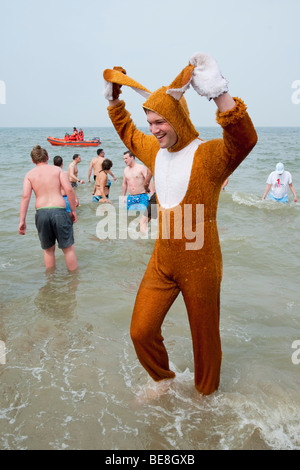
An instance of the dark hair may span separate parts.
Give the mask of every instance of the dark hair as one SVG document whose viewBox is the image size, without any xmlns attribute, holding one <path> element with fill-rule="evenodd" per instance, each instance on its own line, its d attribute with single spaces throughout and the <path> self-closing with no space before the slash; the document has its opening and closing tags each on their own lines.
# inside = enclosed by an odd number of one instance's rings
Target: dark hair
<svg viewBox="0 0 300 470">
<path fill-rule="evenodd" d="M 106 170 L 110 170 L 113 165 L 113 162 L 109 159 L 104 159 L 102 163 L 102 169 L 108 171 Z"/>
<path fill-rule="evenodd" d="M 129 154 L 129 156 L 135 158 L 134 154 L 130 151 L 128 150 L 124 152 L 123 155 Z"/>
<path fill-rule="evenodd" d="M 97 151 L 97 155 L 100 155 L 103 151 L 102 147 L 101 149 L 98 149 Z"/>
<path fill-rule="evenodd" d="M 53 164 L 56 166 L 61 167 L 62 163 L 63 165 L 63 160 L 61 156 L 55 156 L 53 159 Z"/>
<path fill-rule="evenodd" d="M 30 155 L 34 163 L 46 162 L 48 159 L 48 154 L 46 150 L 37 145 L 32 150 Z"/>
<path fill-rule="evenodd" d="M 73 160 L 74 160 L 81 155 L 77 154 L 74 154 L 73 156 Z"/>
</svg>

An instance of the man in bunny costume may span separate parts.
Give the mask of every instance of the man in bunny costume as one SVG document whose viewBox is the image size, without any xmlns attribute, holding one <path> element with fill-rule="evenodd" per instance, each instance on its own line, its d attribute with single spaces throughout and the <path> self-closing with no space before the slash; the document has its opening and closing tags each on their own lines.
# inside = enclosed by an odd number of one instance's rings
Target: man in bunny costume
<svg viewBox="0 0 300 470">
<path fill-rule="evenodd" d="M 141 363 L 155 381 L 172 378 L 176 375 L 169 368 L 168 355 L 163 342 L 161 327 L 167 313 L 180 291 L 187 309 L 193 344 L 195 380 L 195 388 L 204 395 L 212 394 L 219 386 L 222 354 L 219 327 L 220 305 L 220 289 L 222 274 L 222 259 L 216 221 L 219 194 L 223 183 L 250 152 L 257 142 L 257 135 L 242 100 L 230 96 L 228 92 L 228 82 L 222 75 L 215 60 L 207 54 L 195 53 L 188 64 L 168 87 L 162 87 L 153 93 L 126 75 L 125 70 L 118 67 L 104 71 L 105 86 L 104 95 L 109 101 L 108 112 L 115 128 L 126 147 L 149 168 L 154 176 L 159 213 L 159 235 L 136 298 L 131 324 L 131 335 L 137 355 Z M 198 138 L 198 133 L 190 120 L 188 109 L 183 95 L 190 85 L 202 96 L 214 100 L 217 106 L 217 122 L 223 127 L 223 138 L 205 142 Z M 119 96 L 121 85 L 129 85 L 148 99 L 143 105 L 152 135 L 147 135 L 137 129 Z M 189 220 L 189 230 L 178 236 L 178 228 L 185 224 Z M 199 242 L 197 236 L 201 232 L 203 236 Z M 191 234 L 196 235 L 192 242 Z"/>
</svg>

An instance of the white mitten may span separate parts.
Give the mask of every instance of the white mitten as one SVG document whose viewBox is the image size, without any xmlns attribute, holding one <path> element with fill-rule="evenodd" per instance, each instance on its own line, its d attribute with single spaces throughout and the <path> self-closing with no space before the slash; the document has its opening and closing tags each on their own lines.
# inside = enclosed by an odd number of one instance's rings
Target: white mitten
<svg viewBox="0 0 300 470">
<path fill-rule="evenodd" d="M 195 90 L 199 95 L 204 96 L 208 99 L 216 98 L 222 94 L 228 91 L 228 82 L 222 75 L 218 65 L 216 61 L 210 55 L 203 53 L 195 53 L 190 59 L 190 64 L 196 66 L 194 69 L 191 84 Z"/>
<path fill-rule="evenodd" d="M 109 82 L 104 79 L 104 88 L 103 93 L 104 97 L 108 100 L 113 100 L 113 83 Z"/>
</svg>

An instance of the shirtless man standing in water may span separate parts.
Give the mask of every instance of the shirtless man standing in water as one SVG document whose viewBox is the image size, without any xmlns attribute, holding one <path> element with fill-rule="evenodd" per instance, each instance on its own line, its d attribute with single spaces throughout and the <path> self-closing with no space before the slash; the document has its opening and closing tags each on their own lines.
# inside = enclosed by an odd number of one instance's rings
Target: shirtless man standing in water
<svg viewBox="0 0 300 470">
<path fill-rule="evenodd" d="M 89 184 L 92 172 L 93 171 L 94 173 L 94 182 L 96 179 L 97 175 L 103 168 L 102 169 L 102 164 L 105 158 L 105 153 L 103 149 L 98 149 L 97 152 L 97 157 L 96 157 L 91 160 L 88 172 L 88 182 Z M 116 178 L 110 170 L 109 169 L 108 174 L 110 174 L 114 180 L 116 182 Z"/>
<path fill-rule="evenodd" d="M 44 261 L 47 269 L 55 267 L 55 244 L 57 239 L 58 247 L 62 249 L 65 257 L 65 263 L 70 272 L 77 269 L 77 260 L 74 247 L 73 224 L 77 219 L 75 201 L 75 195 L 69 182 L 66 174 L 58 167 L 54 165 L 48 165 L 48 155 L 47 151 L 39 146 L 35 146 L 31 153 L 32 161 L 36 166 L 25 175 L 23 187 L 23 192 L 20 207 L 20 222 L 18 231 L 20 235 L 25 235 L 26 231 L 26 217 L 32 192 L 33 191 L 36 197 L 35 208 L 36 210 L 35 221 L 42 249 L 44 250 Z M 70 206 L 70 214 L 66 210 L 66 203 L 61 192 L 61 188 L 67 196 Z"/>
<path fill-rule="evenodd" d="M 78 167 L 77 165 L 81 162 L 81 158 L 79 154 L 74 154 L 72 163 L 69 165 L 68 170 L 69 181 L 70 181 L 72 187 L 77 187 L 77 183 L 84 184 L 84 181 L 79 179 L 78 176 Z"/>
<path fill-rule="evenodd" d="M 130 151 L 126 151 L 123 156 L 126 167 L 124 170 L 124 176 L 122 186 L 122 190 L 123 202 L 126 203 L 126 196 L 127 188 L 129 194 L 127 198 L 127 210 L 133 209 L 138 210 L 142 210 L 146 208 L 149 201 L 149 197 L 146 192 L 145 187 L 145 182 L 147 175 L 147 168 L 143 165 L 135 162 L 135 157 Z"/>
</svg>

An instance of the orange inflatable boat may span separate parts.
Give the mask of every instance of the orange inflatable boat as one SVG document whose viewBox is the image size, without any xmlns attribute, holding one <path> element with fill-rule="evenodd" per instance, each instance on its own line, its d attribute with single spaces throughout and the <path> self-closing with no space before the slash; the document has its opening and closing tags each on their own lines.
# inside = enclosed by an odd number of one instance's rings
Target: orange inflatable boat
<svg viewBox="0 0 300 470">
<path fill-rule="evenodd" d="M 56 146 L 67 146 L 84 147 L 91 146 L 95 147 L 100 145 L 102 143 L 101 142 L 100 138 L 94 138 L 90 140 L 82 140 L 84 141 L 76 140 L 69 140 L 61 139 L 53 137 L 48 137 L 47 140 L 51 145 Z"/>
</svg>

